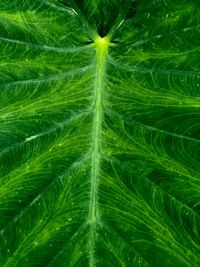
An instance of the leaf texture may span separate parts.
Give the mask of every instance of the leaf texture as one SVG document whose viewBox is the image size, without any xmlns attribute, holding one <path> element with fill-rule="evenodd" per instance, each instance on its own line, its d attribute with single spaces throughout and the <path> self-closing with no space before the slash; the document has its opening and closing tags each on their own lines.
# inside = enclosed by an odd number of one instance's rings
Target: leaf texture
<svg viewBox="0 0 200 267">
<path fill-rule="evenodd" d="M 199 42 L 200 36 L 200 2 L 196 0 L 137 0 L 133 1 L 107 0 L 34 0 L 2 0 L 0 4 L 0 178 L 0 266 L 9 267 L 55 267 L 87 266 L 182 267 L 200 267 L 200 70 Z"/>
</svg>

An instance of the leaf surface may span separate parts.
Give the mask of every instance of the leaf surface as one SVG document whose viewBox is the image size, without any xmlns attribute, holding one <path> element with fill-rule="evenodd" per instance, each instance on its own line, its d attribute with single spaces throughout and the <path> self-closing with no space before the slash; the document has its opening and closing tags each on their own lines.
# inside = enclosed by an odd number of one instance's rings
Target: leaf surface
<svg viewBox="0 0 200 267">
<path fill-rule="evenodd" d="M 138 0 L 134 1 L 106 0 L 73 0 L 69 1 L 61 0 L 3 0 L 0 4 L 0 171 L 0 267 L 72 266 L 196 267 L 200 266 L 200 104 L 200 56 L 200 4 L 198 0 Z"/>
</svg>

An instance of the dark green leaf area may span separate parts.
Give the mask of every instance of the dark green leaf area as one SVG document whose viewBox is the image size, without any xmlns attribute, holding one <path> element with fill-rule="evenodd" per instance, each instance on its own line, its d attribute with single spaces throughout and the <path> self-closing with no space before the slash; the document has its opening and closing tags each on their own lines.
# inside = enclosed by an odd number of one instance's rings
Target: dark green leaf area
<svg viewBox="0 0 200 267">
<path fill-rule="evenodd" d="M 87 18 L 88 23 L 97 31 L 99 35 L 103 37 L 107 35 L 107 34 L 117 22 L 118 24 L 121 18 L 122 19 L 132 17 L 135 11 L 134 8 L 134 4 L 132 1 L 126 0 L 95 0 L 97 1 L 89 0 L 78 1 L 78 0 L 72 1 L 74 0 L 66 1 L 63 0 L 61 1 L 63 5 L 71 6 L 80 11 L 81 15 L 85 18 Z"/>
</svg>

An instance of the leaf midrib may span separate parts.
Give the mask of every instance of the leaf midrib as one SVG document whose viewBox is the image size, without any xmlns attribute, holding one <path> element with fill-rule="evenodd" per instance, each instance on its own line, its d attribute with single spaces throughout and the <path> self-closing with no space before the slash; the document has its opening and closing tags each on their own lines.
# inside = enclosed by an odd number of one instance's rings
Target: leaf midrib
<svg viewBox="0 0 200 267">
<path fill-rule="evenodd" d="M 88 221 L 90 225 L 90 255 L 89 264 L 91 267 L 96 265 L 95 264 L 94 249 L 95 243 L 96 227 L 99 220 L 98 199 L 98 180 L 100 173 L 101 146 L 101 134 L 103 115 L 103 96 L 104 84 L 106 72 L 106 64 L 108 48 L 108 44 L 101 43 L 101 39 L 104 43 L 104 38 L 96 37 L 100 39 L 100 43 L 95 43 L 96 51 L 96 67 L 94 89 L 93 109 L 94 111 L 93 116 L 92 139 L 92 146 L 91 169 L 91 186 L 89 208 Z"/>
</svg>

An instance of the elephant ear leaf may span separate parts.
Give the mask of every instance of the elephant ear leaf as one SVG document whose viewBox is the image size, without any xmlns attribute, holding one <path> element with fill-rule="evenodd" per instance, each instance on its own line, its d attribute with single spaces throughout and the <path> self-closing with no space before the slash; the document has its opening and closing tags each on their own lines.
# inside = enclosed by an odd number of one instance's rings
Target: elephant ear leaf
<svg viewBox="0 0 200 267">
<path fill-rule="evenodd" d="M 74 266 L 173 267 L 200 267 L 200 64 L 200 0 L 80 0 L 2 0 L 0 4 L 0 209 L 0 267 L 70 267 Z"/>
</svg>

